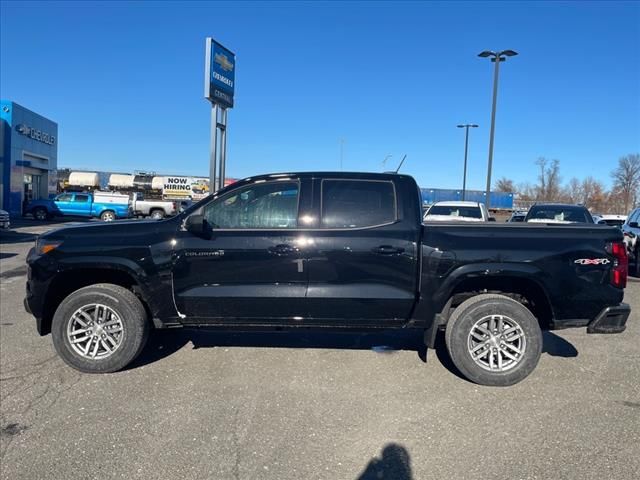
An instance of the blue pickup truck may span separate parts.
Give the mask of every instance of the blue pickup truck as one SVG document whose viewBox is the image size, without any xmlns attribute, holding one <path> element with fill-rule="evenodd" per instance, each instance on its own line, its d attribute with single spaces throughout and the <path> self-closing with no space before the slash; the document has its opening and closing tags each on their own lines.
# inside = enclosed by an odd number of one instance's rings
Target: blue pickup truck
<svg viewBox="0 0 640 480">
<path fill-rule="evenodd" d="M 131 211 L 129 197 L 123 194 L 107 192 L 81 193 L 66 192 L 58 195 L 52 199 L 42 200 L 34 200 L 27 205 L 24 215 L 31 214 L 36 220 L 44 220 L 58 216 L 97 217 L 104 221 L 110 221 L 131 217 Z"/>
</svg>

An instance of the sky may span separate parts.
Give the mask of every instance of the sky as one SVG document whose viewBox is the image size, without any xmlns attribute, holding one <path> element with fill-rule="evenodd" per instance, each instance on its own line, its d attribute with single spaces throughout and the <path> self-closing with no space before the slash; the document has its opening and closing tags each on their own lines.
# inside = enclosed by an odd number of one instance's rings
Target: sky
<svg viewBox="0 0 640 480">
<path fill-rule="evenodd" d="M 563 180 L 590 175 L 609 184 L 611 171 L 622 155 L 640 152 L 640 2 L 229 2 L 182 2 L 40 3 L 0 2 L 0 97 L 20 104 L 59 123 L 58 166 L 130 172 L 134 170 L 208 176 L 211 107 L 204 97 L 204 37 L 211 36 L 237 54 L 235 107 L 228 114 L 227 176 L 239 178 L 269 172 L 340 169 L 340 139 L 344 139 L 342 169 L 353 171 L 383 171 L 383 159 L 389 155 L 385 170 L 394 169 L 404 154 L 408 155 L 401 171 L 413 175 L 424 187 L 461 188 L 465 134 L 456 124 L 479 123 L 470 133 L 468 188 L 484 189 L 486 180 L 494 64 L 476 55 L 483 50 L 514 50 L 520 53 L 500 65 L 493 178 L 507 177 L 517 182 L 536 182 L 536 158 L 559 159 Z"/>
</svg>

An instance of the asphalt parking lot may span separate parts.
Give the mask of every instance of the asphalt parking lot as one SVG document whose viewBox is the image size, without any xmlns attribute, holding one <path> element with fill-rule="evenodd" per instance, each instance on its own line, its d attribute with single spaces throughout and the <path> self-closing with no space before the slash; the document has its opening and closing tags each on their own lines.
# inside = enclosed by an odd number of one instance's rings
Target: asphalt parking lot
<svg viewBox="0 0 640 480">
<path fill-rule="evenodd" d="M 640 470 L 640 283 L 632 278 L 625 295 L 633 310 L 626 332 L 619 335 L 587 335 L 583 328 L 545 334 L 544 354 L 536 371 L 522 383 L 506 389 L 481 387 L 463 380 L 454 371 L 443 347 L 423 353 L 420 335 L 319 333 L 314 331 L 230 333 L 179 330 L 156 333 L 137 362 L 125 371 L 108 375 L 83 375 L 69 368 L 55 354 L 50 337 L 38 337 L 33 320 L 22 308 L 26 269 L 23 261 L 37 234 L 55 226 L 26 221 L 12 232 L 1 232 L 0 279 L 0 475 L 2 479 L 78 478 L 283 479 L 603 479 L 636 479 Z"/>
</svg>

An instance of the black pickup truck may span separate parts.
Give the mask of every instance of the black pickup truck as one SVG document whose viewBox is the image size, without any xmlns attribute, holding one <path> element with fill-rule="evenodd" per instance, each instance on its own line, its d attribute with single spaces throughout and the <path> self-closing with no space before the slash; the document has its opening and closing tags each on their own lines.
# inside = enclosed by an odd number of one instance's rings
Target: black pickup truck
<svg viewBox="0 0 640 480">
<path fill-rule="evenodd" d="M 631 309 L 623 301 L 628 265 L 621 231 L 613 227 L 580 225 L 442 223 L 422 225 L 420 192 L 414 179 L 407 175 L 350 173 L 268 174 L 240 181 L 199 202 L 177 216 L 163 221 L 122 221 L 66 227 L 40 236 L 28 256 L 27 310 L 35 316 L 39 334 L 51 333 L 56 351 L 70 366 L 85 372 L 113 372 L 126 366 L 140 353 L 151 329 L 190 326 L 243 329 L 271 327 L 330 327 L 360 330 L 379 328 L 411 328 L 424 330 L 426 344 L 433 348 L 437 331 L 445 329 L 445 340 L 453 362 L 466 377 L 479 384 L 505 386 L 521 381 L 535 368 L 542 350 L 541 330 L 585 326 L 588 333 L 622 333 Z"/>
</svg>

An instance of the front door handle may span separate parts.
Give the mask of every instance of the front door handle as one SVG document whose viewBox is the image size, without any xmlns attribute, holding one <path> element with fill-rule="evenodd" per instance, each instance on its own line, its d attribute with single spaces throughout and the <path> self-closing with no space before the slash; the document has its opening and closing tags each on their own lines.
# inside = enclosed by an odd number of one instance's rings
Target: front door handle
<svg viewBox="0 0 640 480">
<path fill-rule="evenodd" d="M 390 255 L 399 254 L 403 253 L 405 249 L 400 247 L 395 247 L 388 245 L 381 245 L 381 246 L 374 248 L 373 251 L 374 253 L 384 255 Z"/>
<path fill-rule="evenodd" d="M 298 252 L 298 248 L 294 246 L 287 244 L 281 244 L 268 248 L 269 253 L 279 256 L 285 256 L 293 254 Z"/>
</svg>

